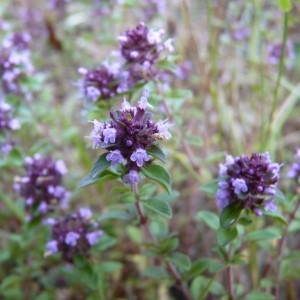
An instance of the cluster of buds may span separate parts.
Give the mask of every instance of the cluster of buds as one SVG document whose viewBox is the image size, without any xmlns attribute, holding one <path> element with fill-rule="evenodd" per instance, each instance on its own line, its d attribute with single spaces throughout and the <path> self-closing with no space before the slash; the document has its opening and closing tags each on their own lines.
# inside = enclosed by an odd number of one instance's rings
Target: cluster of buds
<svg viewBox="0 0 300 300">
<path fill-rule="evenodd" d="M 260 154 L 255 153 L 250 156 L 243 156 L 234 158 L 229 155 L 227 155 L 225 164 L 221 164 L 220 167 L 219 178 L 220 176 L 219 188 L 216 195 L 216 201 L 217 205 L 220 209 L 224 209 L 228 205 L 232 203 L 239 205 L 244 209 L 249 210 L 258 215 L 262 215 L 264 209 L 267 211 L 273 211 L 277 210 L 274 198 L 276 193 L 276 189 L 279 178 L 280 165 L 277 163 L 272 163 L 268 152 Z"/>
<path fill-rule="evenodd" d="M 67 216 L 60 220 L 48 219 L 46 223 L 52 227 L 51 235 L 51 239 L 46 245 L 46 251 L 45 255 L 52 255 L 59 252 L 61 253 L 64 260 L 71 263 L 76 255 L 82 255 L 87 257 L 90 248 L 98 243 L 99 239 L 103 233 L 102 231 L 98 229 L 98 224 L 91 222 L 92 214 L 91 210 L 87 208 L 81 208 L 78 213 Z"/>
<path fill-rule="evenodd" d="M 28 75 L 34 70 L 31 60 L 31 55 L 29 50 L 28 45 L 30 41 L 30 35 L 26 33 L 15 33 L 5 37 L 2 43 L 0 50 L 0 73 L 2 84 L 2 89 L 5 94 L 9 94 L 11 93 L 21 95 L 19 94 L 24 94 L 25 96 L 29 96 L 28 93 L 22 85 L 22 81 L 28 77 Z"/>
<path fill-rule="evenodd" d="M 18 194 L 25 199 L 25 207 L 28 213 L 28 219 L 39 216 L 43 216 L 52 211 L 53 211 L 54 207 L 58 205 L 63 209 L 65 209 L 69 200 L 70 194 L 62 185 L 63 176 L 67 173 L 67 168 L 62 160 L 55 161 L 49 156 L 42 158 L 38 153 L 32 158 L 28 156 L 25 160 L 25 165 L 26 175 L 22 177 L 15 177 L 14 189 L 18 192 Z"/>
<path fill-rule="evenodd" d="M 90 135 L 94 149 L 102 148 L 110 152 L 106 156 L 106 160 L 110 161 L 112 166 L 116 166 L 120 163 L 125 163 L 125 175 L 122 180 L 131 185 L 138 182 L 140 179 L 138 173 L 145 164 L 151 163 L 151 158 L 147 152 L 153 144 L 160 140 L 167 140 L 172 136 L 168 130 L 171 125 L 161 120 L 157 122 L 153 122 L 151 112 L 147 110 L 148 101 L 146 93 L 141 97 L 137 106 L 131 106 L 125 99 L 120 110 L 112 110 L 110 113 L 111 120 L 103 123 L 96 120 L 92 121 L 94 128 Z"/>
<path fill-rule="evenodd" d="M 10 105 L 4 101 L 0 101 L 0 153 L 4 154 L 8 154 L 11 151 L 13 144 L 10 137 L 12 131 L 14 131 L 20 129 L 20 124 L 18 120 L 12 116 L 12 109 L 11 105 Z"/>
<path fill-rule="evenodd" d="M 108 99 L 113 97 L 117 94 L 126 92 L 135 87 L 139 83 L 145 83 L 152 79 L 160 74 L 158 66 L 158 62 L 161 57 L 163 52 L 170 52 L 174 51 L 171 39 L 163 40 L 164 32 L 162 29 L 158 30 L 150 29 L 141 22 L 136 28 L 128 30 L 118 38 L 120 45 L 120 51 L 116 55 L 119 62 L 110 63 L 106 62 L 100 67 L 89 70 L 83 68 L 79 68 L 79 72 L 83 77 L 82 82 L 80 85 L 86 97 L 94 102 L 100 99 Z"/>
<path fill-rule="evenodd" d="M 286 177 L 289 178 L 293 179 L 298 182 L 300 182 L 300 148 L 298 148 L 294 157 L 294 161 L 288 170 Z"/>
</svg>

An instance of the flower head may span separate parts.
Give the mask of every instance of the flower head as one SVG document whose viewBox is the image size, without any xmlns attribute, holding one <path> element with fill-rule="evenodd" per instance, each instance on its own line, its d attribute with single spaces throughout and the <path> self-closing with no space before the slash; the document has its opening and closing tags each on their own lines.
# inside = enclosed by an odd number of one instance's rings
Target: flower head
<svg viewBox="0 0 300 300">
<path fill-rule="evenodd" d="M 67 204 L 70 194 L 62 185 L 62 180 L 67 171 L 65 164 L 62 160 L 55 161 L 49 156 L 43 158 L 37 154 L 33 157 L 27 157 L 25 160 L 25 166 L 26 174 L 21 177 L 16 177 L 14 187 L 17 192 L 25 199 L 25 207 L 31 216 L 43 215 L 42 216 L 53 210 L 54 206 L 59 204 L 61 208 L 65 208 Z"/>
<path fill-rule="evenodd" d="M 80 210 L 80 212 L 71 215 L 59 220 L 54 220 L 49 224 L 52 228 L 51 233 L 51 239 L 46 245 L 46 254 L 49 255 L 54 254 L 60 252 L 65 260 L 69 262 L 73 261 L 75 255 L 81 255 L 88 256 L 89 249 L 96 244 L 97 244 L 100 238 L 104 233 L 96 227 L 94 223 L 91 222 L 90 217 L 88 219 L 84 216 L 89 209 L 85 208 Z"/>
<path fill-rule="evenodd" d="M 94 68 L 95 69 L 88 70 L 81 68 L 77 71 L 83 76 L 83 80 L 82 87 L 84 93 L 87 98 L 95 103 L 99 99 L 108 99 L 114 97 L 116 94 L 118 85 L 116 76 L 105 66 Z"/>
<path fill-rule="evenodd" d="M 128 183 L 133 182 L 137 182 L 139 179 L 135 172 L 139 172 L 144 165 L 151 163 L 151 158 L 147 152 L 153 144 L 160 140 L 169 139 L 171 135 L 168 130 L 170 126 L 166 121 L 153 122 L 152 115 L 147 109 L 148 103 L 147 96 L 145 93 L 140 99 L 137 106 L 131 106 L 125 99 L 120 110 L 112 110 L 110 113 L 110 120 L 102 124 L 96 120 L 93 121 L 94 127 L 90 135 L 94 148 L 102 147 L 108 151 L 106 159 L 111 162 L 112 167 L 121 163 L 125 163 L 126 174 L 123 180 Z"/>
<path fill-rule="evenodd" d="M 216 203 L 219 208 L 224 209 L 228 204 L 235 203 L 242 205 L 242 208 L 250 210 L 259 216 L 262 212 L 262 207 L 266 210 L 275 210 L 277 209 L 274 198 L 279 177 L 279 172 L 280 166 L 276 163 L 272 163 L 268 152 L 263 154 L 254 153 L 249 157 L 244 155 L 240 157 L 233 158 L 232 156 L 227 155 L 225 164 L 221 164 L 219 174 L 220 178 L 219 187 L 216 196 Z"/>
</svg>

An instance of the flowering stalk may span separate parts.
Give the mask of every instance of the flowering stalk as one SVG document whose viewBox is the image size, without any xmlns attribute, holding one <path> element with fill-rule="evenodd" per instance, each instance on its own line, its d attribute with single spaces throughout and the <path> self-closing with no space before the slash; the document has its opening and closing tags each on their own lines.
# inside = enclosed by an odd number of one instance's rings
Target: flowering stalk
<svg viewBox="0 0 300 300">
<path fill-rule="evenodd" d="M 151 233 L 148 222 L 148 219 L 146 215 L 143 211 L 139 198 L 138 191 L 138 187 L 136 183 L 131 185 L 131 189 L 133 192 L 135 196 L 135 205 L 136 211 L 140 219 L 140 224 L 142 227 L 145 233 L 145 235 L 154 245 L 158 246 L 158 242 L 155 236 Z M 168 270 L 170 274 L 174 279 L 176 283 L 181 289 L 185 296 L 187 300 L 192 300 L 192 298 L 189 291 L 183 283 L 182 279 L 176 268 L 171 262 L 167 261 L 166 260 L 166 265 Z"/>
</svg>

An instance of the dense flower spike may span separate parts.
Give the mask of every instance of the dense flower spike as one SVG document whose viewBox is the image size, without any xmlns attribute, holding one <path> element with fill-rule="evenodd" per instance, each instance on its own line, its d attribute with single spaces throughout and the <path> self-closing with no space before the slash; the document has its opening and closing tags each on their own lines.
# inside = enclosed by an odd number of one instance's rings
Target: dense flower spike
<svg viewBox="0 0 300 300">
<path fill-rule="evenodd" d="M 43 158 L 37 153 L 33 158 L 27 157 L 25 161 L 25 165 L 26 175 L 22 177 L 16 177 L 14 187 L 19 194 L 21 196 L 25 198 L 25 207 L 29 214 L 29 218 L 36 216 L 44 215 L 53 210 L 54 205 L 60 205 L 61 208 L 65 208 L 69 199 L 70 193 L 61 185 L 63 177 L 67 172 L 67 168 L 62 160 L 54 161 L 50 156 Z"/>
<path fill-rule="evenodd" d="M 287 174 L 286 175 L 287 178 L 295 179 L 296 181 L 300 182 L 300 148 L 298 148 L 294 157 L 294 161 L 288 170 Z"/>
<path fill-rule="evenodd" d="M 139 181 L 138 173 L 145 164 L 151 163 L 150 155 L 147 152 L 153 144 L 160 140 L 170 139 L 171 135 L 169 131 L 170 125 L 165 121 L 161 121 L 156 122 L 152 121 L 152 115 L 147 109 L 147 105 L 148 101 L 145 95 L 141 97 L 137 106 L 131 106 L 125 99 L 121 110 L 112 110 L 110 114 L 111 120 L 104 123 L 101 123 L 96 120 L 92 121 L 94 128 L 89 136 L 92 141 L 94 149 L 103 148 L 110 152 L 106 156 L 106 160 L 110 161 L 112 166 L 125 162 L 126 174 L 124 177 L 124 181 L 131 184 Z"/>
<path fill-rule="evenodd" d="M 276 163 L 272 163 L 268 152 L 260 154 L 255 153 L 250 156 L 243 156 L 234 158 L 229 155 L 227 155 L 225 164 L 221 164 L 220 167 L 219 178 L 220 176 L 219 188 L 216 195 L 216 203 L 219 208 L 224 209 L 228 204 L 235 203 L 241 205 L 242 208 L 250 210 L 257 215 L 262 215 L 262 208 L 268 211 L 273 211 L 277 209 L 274 198 L 279 177 L 279 172 L 280 166 Z"/>
<path fill-rule="evenodd" d="M 124 34 L 119 37 L 121 55 L 125 60 L 127 64 L 127 69 L 129 73 L 129 80 L 135 83 L 142 80 L 149 80 L 156 76 L 158 73 L 157 63 L 161 53 L 165 50 L 172 52 L 173 50 L 172 42 L 170 39 L 165 41 L 163 40 L 164 30 L 160 29 L 158 30 L 150 29 L 141 22 L 136 28 L 127 30 Z"/>
<path fill-rule="evenodd" d="M 6 36 L 2 43 L 0 50 L 0 73 L 2 84 L 2 88 L 3 92 L 7 94 L 11 93 L 18 94 L 23 94 L 28 97 L 30 96 L 27 91 L 23 90 L 21 83 L 34 69 L 31 60 L 30 52 L 28 49 L 28 45 L 30 41 L 30 36 L 25 33 L 16 33 Z"/>
<path fill-rule="evenodd" d="M 11 105 L 10 105 L 4 101 L 0 101 L 0 153 L 5 154 L 9 153 L 11 151 L 13 143 L 10 138 L 11 132 L 20 129 L 20 124 L 18 120 L 12 116 L 12 109 Z"/>
<path fill-rule="evenodd" d="M 98 224 L 91 222 L 92 213 L 90 209 L 86 208 L 81 208 L 78 213 L 73 214 L 64 218 L 60 220 L 55 220 L 51 219 L 51 222 L 47 222 L 52 228 L 51 236 L 51 240 L 46 244 L 46 255 L 51 255 L 56 253 L 61 252 L 63 258 L 68 262 L 72 262 L 75 255 L 81 255 L 88 256 L 89 249 L 93 246 L 97 244 L 103 232 L 98 229 Z"/>
</svg>

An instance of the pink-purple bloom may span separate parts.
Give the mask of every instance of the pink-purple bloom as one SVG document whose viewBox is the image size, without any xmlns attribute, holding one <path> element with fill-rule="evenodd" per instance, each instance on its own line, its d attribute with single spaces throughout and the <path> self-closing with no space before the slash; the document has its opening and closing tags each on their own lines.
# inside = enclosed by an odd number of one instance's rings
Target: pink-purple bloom
<svg viewBox="0 0 300 300">
<path fill-rule="evenodd" d="M 164 121 L 153 122 L 151 112 L 147 110 L 148 103 L 146 92 L 140 99 L 137 106 L 131 106 L 125 99 L 122 105 L 122 109 L 116 110 L 112 110 L 110 113 L 111 120 L 103 123 L 93 120 L 94 128 L 89 136 L 93 143 L 93 148 L 102 148 L 109 152 L 105 158 L 112 163 L 110 164 L 114 167 L 119 164 L 124 163 L 126 171 L 123 178 L 126 183 L 139 182 L 138 173 L 142 167 L 151 163 L 151 158 L 147 151 L 155 144 L 159 141 L 171 138 L 170 132 L 168 131 L 171 125 Z"/>
<path fill-rule="evenodd" d="M 223 209 L 231 203 L 235 203 L 245 209 L 252 211 L 257 215 L 261 215 L 263 209 L 267 211 L 273 211 L 277 209 L 277 207 L 274 199 L 276 192 L 279 176 L 280 165 L 277 163 L 272 163 L 268 152 L 264 153 L 253 153 L 250 157 L 245 155 L 235 158 L 230 155 L 226 155 L 226 164 L 220 164 L 220 170 L 219 175 L 220 179 L 219 183 L 219 187 L 216 194 L 216 203 L 219 208 Z"/>
</svg>

